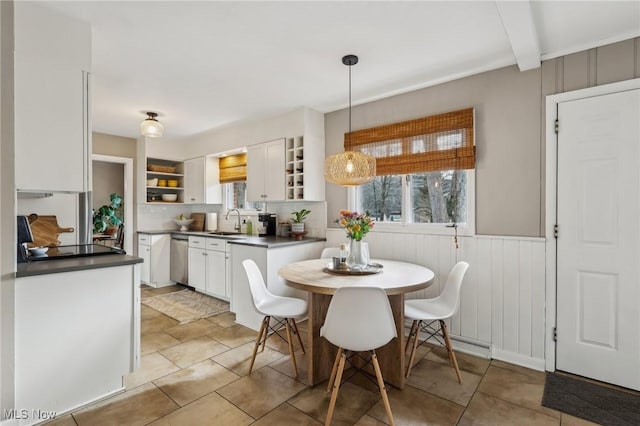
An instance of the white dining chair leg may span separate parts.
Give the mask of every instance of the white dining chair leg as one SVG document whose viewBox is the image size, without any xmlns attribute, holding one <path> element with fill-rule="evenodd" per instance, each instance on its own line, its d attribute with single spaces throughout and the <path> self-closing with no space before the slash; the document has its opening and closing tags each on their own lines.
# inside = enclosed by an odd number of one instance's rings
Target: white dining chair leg
<svg viewBox="0 0 640 426">
<path fill-rule="evenodd" d="M 440 325 L 445 343 L 449 356 L 451 362 L 456 372 L 457 377 L 460 384 L 462 383 L 460 370 L 459 369 L 455 353 L 452 346 L 450 338 L 448 332 L 446 324 L 443 320 L 440 320 Z"/>
<path fill-rule="evenodd" d="M 266 328 L 266 322 L 268 317 L 264 317 L 255 343 L 251 361 L 249 370 L 249 374 L 251 374 L 257 353 L 258 347 L 259 347 L 264 334 L 267 332 Z"/>
<path fill-rule="evenodd" d="M 341 355 L 341 351 L 337 351 L 336 355 L 332 369 L 329 380 L 327 386 L 327 392 L 331 391 L 336 374 Z"/>
<path fill-rule="evenodd" d="M 301 336 L 298 329 L 296 321 L 292 317 L 291 321 L 294 327 L 296 335 L 297 335 L 303 354 L 306 354 L 304 345 L 302 341 Z"/>
<path fill-rule="evenodd" d="M 406 374 L 405 377 L 408 378 L 414 362 L 415 356 L 417 349 L 419 338 L 420 326 L 422 322 L 423 321 L 413 321 L 417 323 L 416 325 L 415 334 L 415 335 L 413 339 L 413 343 L 411 353 L 408 361 Z"/>
<path fill-rule="evenodd" d="M 341 348 L 339 348 L 339 353 L 340 359 L 334 383 L 333 384 L 333 389 L 325 423 L 325 426 L 330 426 L 338 394 L 344 368 L 346 360 L 346 355 L 345 351 Z"/>
<path fill-rule="evenodd" d="M 291 358 L 294 372 L 296 377 L 298 377 L 298 372 L 293 345 L 293 342 L 291 332 L 291 327 L 289 323 L 289 319 L 285 317 L 285 326 L 287 338 L 288 345 Z"/>
<path fill-rule="evenodd" d="M 262 345 L 260 352 L 262 353 L 264 351 L 266 344 L 266 342 L 269 336 L 269 330 L 271 317 L 270 316 L 266 316 L 268 317 L 265 317 L 265 330 L 263 338 Z"/>
<path fill-rule="evenodd" d="M 411 327 L 404 350 L 405 355 L 410 344 L 412 337 L 415 338 L 417 334 L 417 332 L 416 328 L 418 324 L 418 320 L 413 320 L 412 323 Z"/>
<path fill-rule="evenodd" d="M 380 391 L 380 392 L 388 419 L 391 426 L 395 425 L 389 401 L 387 394 L 386 389 L 382 375 L 375 351 L 371 351 L 371 357 L 372 361 L 375 371 Z"/>
</svg>

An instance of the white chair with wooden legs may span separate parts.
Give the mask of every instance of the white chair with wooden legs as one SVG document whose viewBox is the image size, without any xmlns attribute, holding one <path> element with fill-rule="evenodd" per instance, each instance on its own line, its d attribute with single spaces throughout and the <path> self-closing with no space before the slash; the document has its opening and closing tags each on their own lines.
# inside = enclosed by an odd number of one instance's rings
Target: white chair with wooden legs
<svg viewBox="0 0 640 426">
<path fill-rule="evenodd" d="M 322 250 L 322 252 L 320 258 L 323 259 L 330 259 L 334 257 L 339 257 L 340 255 L 340 249 L 337 247 L 327 247 Z"/>
<path fill-rule="evenodd" d="M 297 327 L 296 320 L 307 316 L 308 306 L 307 301 L 296 298 L 279 296 L 270 293 L 266 286 L 262 274 L 254 261 L 246 258 L 242 263 L 247 275 L 255 310 L 264 316 L 254 347 L 249 372 L 251 374 L 259 346 L 263 352 L 267 339 L 275 334 L 282 338 L 278 332 L 283 326 L 286 331 L 287 341 L 294 371 L 297 378 L 298 372 L 293 345 L 292 334 L 296 334 L 303 353 L 305 353 L 305 349 Z M 275 325 L 270 325 L 273 318 Z"/>
<path fill-rule="evenodd" d="M 412 324 L 405 348 L 405 353 L 413 339 L 411 354 L 407 365 L 406 378 L 410 374 L 418 345 L 420 331 L 428 335 L 420 344 L 424 343 L 431 338 L 437 339 L 447 349 L 449 357 L 457 376 L 458 382 L 462 383 L 461 376 L 456 358 L 448 332 L 445 320 L 451 317 L 458 311 L 461 285 L 469 264 L 461 261 L 454 266 L 449 274 L 444 290 L 438 297 L 430 299 L 417 299 L 405 301 L 405 319 L 412 319 Z M 442 332 L 442 340 L 438 337 L 438 332 Z M 438 327 L 433 327 L 436 322 Z"/>
<path fill-rule="evenodd" d="M 344 287 L 337 289 L 329 305 L 324 325 L 320 331 L 320 335 L 339 348 L 328 383 L 328 389 L 333 388 L 325 424 L 329 426 L 332 418 L 346 360 L 348 351 L 357 352 L 368 351 L 371 356 L 371 360 L 375 373 L 383 402 L 389 422 L 393 426 L 394 422 L 384 382 L 376 355 L 375 349 L 383 346 L 397 336 L 393 315 L 387 294 L 383 289 L 375 287 Z"/>
</svg>

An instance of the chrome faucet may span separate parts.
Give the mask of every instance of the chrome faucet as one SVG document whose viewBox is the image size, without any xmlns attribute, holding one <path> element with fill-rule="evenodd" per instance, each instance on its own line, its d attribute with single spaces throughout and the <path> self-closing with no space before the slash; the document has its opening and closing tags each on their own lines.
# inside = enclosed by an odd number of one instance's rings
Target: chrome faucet
<svg viewBox="0 0 640 426">
<path fill-rule="evenodd" d="M 235 208 L 233 209 L 228 209 L 227 212 L 225 219 L 226 220 L 228 220 L 231 211 L 235 211 L 237 213 L 238 221 L 236 226 L 234 226 L 234 228 L 237 232 L 241 232 L 241 217 L 239 209 Z"/>
</svg>

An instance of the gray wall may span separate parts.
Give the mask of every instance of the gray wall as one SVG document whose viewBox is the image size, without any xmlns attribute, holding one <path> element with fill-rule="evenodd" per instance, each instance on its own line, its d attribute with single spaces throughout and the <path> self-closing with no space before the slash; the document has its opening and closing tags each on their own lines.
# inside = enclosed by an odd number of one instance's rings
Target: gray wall
<svg viewBox="0 0 640 426">
<path fill-rule="evenodd" d="M 116 193 L 122 197 L 124 194 L 124 164 L 112 163 L 97 161 L 93 161 L 93 208 L 96 209 L 104 205 L 110 204 L 110 193 Z"/>
<path fill-rule="evenodd" d="M 386 124 L 474 106 L 476 117 L 476 234 L 542 237 L 544 230 L 544 113 L 544 99 L 546 95 L 640 77 L 640 39 L 638 38 L 542 62 L 542 68 L 521 73 L 515 65 L 408 93 L 353 107 L 352 124 L 354 130 Z M 343 134 L 348 128 L 347 109 L 325 114 L 326 156 L 343 150 Z M 339 210 L 347 206 L 347 191 L 343 188 L 328 183 L 326 191 L 328 211 L 327 218 L 329 227 L 335 226 L 333 220 Z"/>
</svg>

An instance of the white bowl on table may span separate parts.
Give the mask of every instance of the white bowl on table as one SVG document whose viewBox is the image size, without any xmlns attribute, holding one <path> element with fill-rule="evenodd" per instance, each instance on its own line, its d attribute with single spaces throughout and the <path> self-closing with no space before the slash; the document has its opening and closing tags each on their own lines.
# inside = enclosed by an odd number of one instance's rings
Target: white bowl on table
<svg viewBox="0 0 640 426">
<path fill-rule="evenodd" d="M 169 202 L 175 202 L 177 199 L 177 194 L 162 194 L 161 199 L 162 197 L 162 201 Z"/>
<path fill-rule="evenodd" d="M 186 231 L 188 230 L 187 226 L 191 224 L 194 220 L 195 219 L 174 219 L 174 222 L 181 227 L 180 230 L 181 231 Z"/>
</svg>

